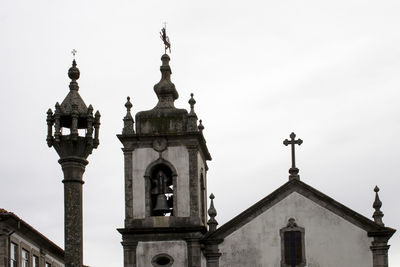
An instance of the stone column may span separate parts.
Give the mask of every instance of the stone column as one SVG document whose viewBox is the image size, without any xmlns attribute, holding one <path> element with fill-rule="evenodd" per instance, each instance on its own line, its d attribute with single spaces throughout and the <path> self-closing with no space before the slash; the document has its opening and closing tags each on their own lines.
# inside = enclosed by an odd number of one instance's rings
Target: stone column
<svg viewBox="0 0 400 267">
<path fill-rule="evenodd" d="M 123 241 L 122 243 L 124 252 L 124 267 L 137 267 L 136 262 L 136 251 L 138 243 L 139 242 L 127 242 Z"/>
<path fill-rule="evenodd" d="M 83 181 L 82 177 L 85 170 L 85 166 L 89 163 L 86 159 L 75 157 L 70 157 L 59 160 L 64 174 L 64 205 L 65 211 L 64 215 L 65 227 L 65 257 L 64 259 L 66 267 L 79 267 L 83 266 L 83 223 L 82 200 L 82 189 Z"/>
</svg>

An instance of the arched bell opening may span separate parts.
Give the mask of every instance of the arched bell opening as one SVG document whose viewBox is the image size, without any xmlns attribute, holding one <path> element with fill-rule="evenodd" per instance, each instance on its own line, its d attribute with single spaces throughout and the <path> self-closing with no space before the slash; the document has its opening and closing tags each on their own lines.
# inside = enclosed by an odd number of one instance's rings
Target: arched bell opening
<svg viewBox="0 0 400 267">
<path fill-rule="evenodd" d="M 151 216 L 174 216 L 174 189 L 173 172 L 170 167 L 165 164 L 160 163 L 153 167 L 149 176 L 150 180 L 150 212 Z"/>
</svg>

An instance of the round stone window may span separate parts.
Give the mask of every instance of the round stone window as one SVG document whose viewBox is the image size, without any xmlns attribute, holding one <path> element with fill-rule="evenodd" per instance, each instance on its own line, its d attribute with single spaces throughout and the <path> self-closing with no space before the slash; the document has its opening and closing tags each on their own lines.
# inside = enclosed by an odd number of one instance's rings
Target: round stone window
<svg viewBox="0 0 400 267">
<path fill-rule="evenodd" d="M 174 261 L 172 257 L 170 255 L 163 253 L 164 254 L 159 254 L 153 257 L 152 261 L 152 265 L 155 267 L 167 267 L 172 266 L 172 265 Z"/>
</svg>

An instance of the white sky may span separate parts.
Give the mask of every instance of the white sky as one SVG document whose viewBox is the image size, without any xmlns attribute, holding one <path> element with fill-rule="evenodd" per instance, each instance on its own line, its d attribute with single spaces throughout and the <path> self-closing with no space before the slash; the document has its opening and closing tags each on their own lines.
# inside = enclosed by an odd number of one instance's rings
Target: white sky
<svg viewBox="0 0 400 267">
<path fill-rule="evenodd" d="M 81 72 L 80 93 L 87 104 L 91 104 L 102 113 L 100 147 L 90 156 L 84 179 L 84 263 L 96 267 L 123 266 L 121 236 L 115 229 L 123 226 L 124 213 L 123 184 L 123 156 L 120 144 L 115 135 L 121 132 L 127 95 L 132 97 L 134 113 L 152 108 L 158 102 L 152 86 L 160 80 L 159 66 L 163 48 L 158 32 L 165 20 L 172 44 L 171 65 L 173 73 L 172 78 L 180 95 L 175 106 L 188 108 L 189 95 L 193 91 L 197 104 L 194 108 L 206 127 L 204 132 L 213 160 L 209 162 L 208 191 L 216 195 L 217 218 L 221 225 L 286 182 L 290 163 L 290 150 L 281 143 L 293 131 L 305 141 L 297 150 L 297 161 L 302 180 L 352 209 L 371 218 L 374 185 L 380 186 L 386 225 L 395 228 L 399 227 L 400 214 L 398 209 L 400 132 L 399 90 L 400 86 L 400 1 L 339 0 L 335 1 L 127 1 L 22 1 L 2 0 L 0 4 L 0 79 L 2 90 L 0 110 L 0 147 L 1 207 L 14 212 L 59 245 L 63 247 L 63 194 L 62 173 L 56 152 L 46 146 L 46 110 L 67 95 L 69 80 L 66 74 L 72 59 L 70 52 L 73 48 L 78 49 L 77 60 Z M 400 266 L 400 233 L 391 238 L 390 266 Z"/>
</svg>

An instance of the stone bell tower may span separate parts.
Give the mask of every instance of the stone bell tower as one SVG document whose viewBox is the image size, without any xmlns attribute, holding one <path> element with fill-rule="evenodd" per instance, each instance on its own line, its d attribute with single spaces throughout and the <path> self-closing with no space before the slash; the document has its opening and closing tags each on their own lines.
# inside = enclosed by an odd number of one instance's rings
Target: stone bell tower
<svg viewBox="0 0 400 267">
<path fill-rule="evenodd" d="M 200 239 L 207 230 L 207 200 L 206 196 L 207 168 L 206 160 L 212 160 L 202 132 L 204 128 L 200 121 L 199 126 L 197 116 L 194 110 L 195 101 L 192 94 L 189 101 L 190 111 L 176 108 L 174 102 L 178 97 L 178 93 L 170 78 L 172 72 L 169 63 L 170 57 L 165 53 L 161 58 L 161 80 L 153 87 L 158 99 L 158 103 L 153 109 L 136 113 L 136 128 L 131 113 L 132 106 L 129 96 L 126 104 L 127 114 L 124 118 L 124 128 L 118 138 L 122 142 L 125 161 L 125 227 L 117 230 L 122 234 L 124 253 L 124 267 L 174 266 L 189 266 L 200 267 L 203 260 L 200 244 Z"/>
<path fill-rule="evenodd" d="M 74 59 L 71 67 L 67 73 L 71 81 L 69 86 L 70 90 L 68 94 L 61 104 L 56 103 L 54 114 L 50 108 L 47 113 L 47 122 L 48 128 L 47 143 L 49 147 L 53 147 L 60 157 L 59 161 L 64 175 L 64 204 L 65 212 L 64 216 L 65 224 L 65 267 L 83 267 L 83 239 L 82 216 L 82 186 L 84 182 L 82 178 L 85 168 L 88 163 L 87 158 L 99 144 L 99 139 L 100 113 L 97 111 L 93 117 L 93 106 L 87 107 L 78 92 L 79 87 L 77 81 L 80 75 L 75 59 Z"/>
</svg>

